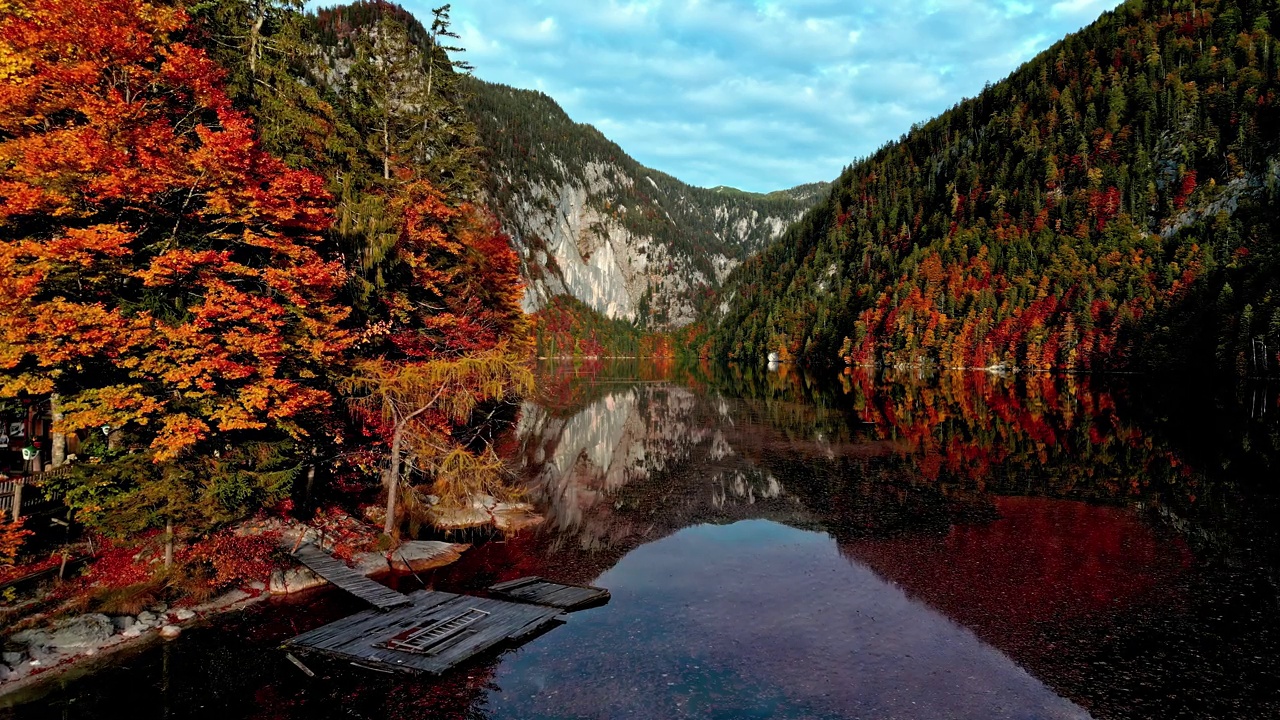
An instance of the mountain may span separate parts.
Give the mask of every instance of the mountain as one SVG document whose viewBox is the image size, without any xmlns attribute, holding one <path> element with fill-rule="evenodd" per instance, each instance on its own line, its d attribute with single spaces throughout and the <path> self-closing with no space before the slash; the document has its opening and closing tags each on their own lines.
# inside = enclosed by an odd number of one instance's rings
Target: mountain
<svg viewBox="0 0 1280 720">
<path fill-rule="evenodd" d="M 556 296 L 569 295 L 608 318 L 628 320 L 650 328 L 679 327 L 696 320 L 711 295 L 734 268 L 775 239 L 826 193 L 829 184 L 817 183 L 767 194 L 750 193 L 730 188 L 700 189 L 641 165 L 592 126 L 574 122 L 548 95 L 467 78 L 464 84 L 466 103 L 478 131 L 486 162 L 485 195 L 522 258 L 526 281 L 525 309 L 532 312 L 547 307 Z"/>
<path fill-rule="evenodd" d="M 437 147 L 448 148 L 448 156 L 425 155 L 432 179 L 449 190 L 476 195 L 481 204 L 490 207 L 520 257 L 526 289 L 523 308 L 529 313 L 549 309 L 598 312 L 603 318 L 579 318 L 574 324 L 599 325 L 618 319 L 651 329 L 679 327 L 694 321 L 731 270 L 772 241 L 824 195 L 830 184 L 814 183 L 763 195 L 730 188 L 694 188 L 668 175 L 642 166 L 592 126 L 576 123 L 547 95 L 490 83 L 454 70 L 458 62 L 436 46 L 438 27 L 427 28 L 406 9 L 388 2 L 358 2 L 317 11 L 312 17 L 311 40 L 320 52 L 306 73 L 334 106 L 362 108 L 369 101 L 350 91 L 352 60 L 369 39 L 368 29 L 387 16 L 403 31 L 401 82 L 413 92 L 446 104 L 432 125 Z"/>
<path fill-rule="evenodd" d="M 1041 54 L 1003 80 L 846 169 L 825 199 L 779 240 L 730 275 L 721 308 L 708 322 L 716 354 L 758 362 L 769 352 L 808 362 L 1093 370 L 1185 365 L 1258 373 L 1274 370 L 1280 360 L 1280 223 L 1276 203 L 1280 187 L 1280 51 L 1275 38 L 1280 12 L 1275 3 L 1252 0 L 1131 0 Z"/>
</svg>

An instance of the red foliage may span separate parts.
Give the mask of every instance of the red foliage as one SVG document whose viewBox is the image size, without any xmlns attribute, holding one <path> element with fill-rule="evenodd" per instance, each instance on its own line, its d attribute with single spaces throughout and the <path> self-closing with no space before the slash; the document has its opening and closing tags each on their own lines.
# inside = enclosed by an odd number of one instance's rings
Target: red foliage
<svg viewBox="0 0 1280 720">
<path fill-rule="evenodd" d="M 0 521 L 0 565 L 12 565 L 16 559 L 20 548 L 25 538 L 33 533 L 29 530 L 24 529 L 24 518 L 12 522 Z"/>
<path fill-rule="evenodd" d="M 306 432 L 299 423 L 327 410 L 333 398 L 314 381 L 350 344 L 340 324 L 349 312 L 334 300 L 347 279 L 340 261 L 325 259 L 323 232 L 332 221 L 331 201 L 318 175 L 290 169 L 258 147 L 252 124 L 219 86 L 222 72 L 203 51 L 175 40 L 188 21 L 181 7 L 137 0 L 14 0 L 0 18 L 0 57 L 6 68 L 0 83 L 0 224 L 10 228 L 0 245 L 0 368 L 14 377 L 4 390 L 40 394 L 63 389 L 68 431 L 110 424 L 149 435 L 157 460 L 170 460 L 216 434 L 274 428 L 298 437 Z M 112 373 L 82 374 L 84 366 L 116 368 Z M 75 378 L 75 387 L 55 388 L 56 377 Z"/>
<path fill-rule="evenodd" d="M 267 581 L 273 569 L 277 566 L 276 557 L 280 551 L 280 533 L 269 532 L 253 535 L 238 535 L 231 531 L 221 531 L 187 547 L 180 557 L 183 563 L 203 563 L 213 571 L 207 582 L 209 586 L 216 589 L 254 581 Z"/>
<path fill-rule="evenodd" d="M 0 564 L 0 583 L 4 583 L 58 567 L 62 563 L 61 555 L 51 555 L 40 560 L 21 565 L 6 565 Z"/>
<path fill-rule="evenodd" d="M 1173 200 L 1175 208 L 1180 209 L 1184 208 L 1189 197 L 1195 190 L 1197 186 L 1197 172 L 1193 170 L 1185 174 L 1182 179 L 1177 193 Z"/>
<path fill-rule="evenodd" d="M 414 359 L 449 357 L 492 350 L 505 341 L 527 339 L 527 330 L 520 303 L 523 290 L 518 258 L 495 221 L 470 204 L 455 205 L 439 190 L 423 178 L 409 182 L 394 203 L 402 221 L 395 249 L 396 259 L 408 275 L 384 297 L 388 337 L 397 355 Z"/>
<path fill-rule="evenodd" d="M 97 555 L 83 579 L 83 583 L 95 587 L 120 588 L 138 584 L 150 579 L 158 566 L 154 561 L 160 556 L 155 547 L 147 548 L 147 541 L 156 539 L 160 533 L 150 532 L 137 539 L 145 541 L 135 544 L 112 544 L 104 540 Z"/>
</svg>

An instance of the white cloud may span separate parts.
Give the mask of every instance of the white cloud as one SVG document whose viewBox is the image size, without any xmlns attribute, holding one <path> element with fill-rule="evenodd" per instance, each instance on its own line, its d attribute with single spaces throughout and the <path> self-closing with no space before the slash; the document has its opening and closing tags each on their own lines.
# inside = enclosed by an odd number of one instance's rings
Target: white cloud
<svg viewBox="0 0 1280 720">
<path fill-rule="evenodd" d="M 479 77 L 519 87 L 542 89 L 562 104 L 573 119 L 594 124 L 640 161 L 700 186 L 731 185 L 753 190 L 769 190 L 836 176 L 847 164 L 1005 75 L 1062 36 L 1087 23 L 1119 0 L 858 0 L 502 0 L 454 0 L 453 17 Z M 407 0 L 407 6 L 421 18 L 430 16 L 426 0 Z"/>
</svg>

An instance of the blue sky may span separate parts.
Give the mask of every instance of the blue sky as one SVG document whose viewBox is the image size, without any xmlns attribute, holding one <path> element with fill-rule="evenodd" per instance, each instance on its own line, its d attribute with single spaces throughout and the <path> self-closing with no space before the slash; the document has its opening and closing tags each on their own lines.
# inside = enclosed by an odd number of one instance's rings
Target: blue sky
<svg viewBox="0 0 1280 720">
<path fill-rule="evenodd" d="M 727 185 L 765 192 L 811 181 L 833 179 L 846 165 L 906 131 L 915 122 L 926 120 L 1005 75 L 1064 35 L 1090 23 L 1117 0 L 537 0 L 453 0 L 453 21 L 478 78 L 543 91 L 557 100 L 574 120 L 593 124 L 642 163 L 699 186 Z M 426 22 L 435 1 L 407 0 L 406 6 Z"/>
</svg>

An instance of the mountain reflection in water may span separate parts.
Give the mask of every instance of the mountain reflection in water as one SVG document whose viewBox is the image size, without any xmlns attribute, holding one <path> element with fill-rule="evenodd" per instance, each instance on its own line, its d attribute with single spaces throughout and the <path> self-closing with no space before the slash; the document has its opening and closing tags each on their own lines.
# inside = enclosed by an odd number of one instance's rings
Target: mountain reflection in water
<svg viewBox="0 0 1280 720">
<path fill-rule="evenodd" d="M 1165 385 L 1037 375 L 1001 378 L 980 373 L 894 377 L 852 371 L 828 378 L 793 372 L 683 371 L 635 364 L 543 367 L 541 397 L 527 402 L 503 447 L 547 521 L 539 529 L 477 547 L 429 580 L 439 589 L 466 590 L 529 574 L 608 587 L 614 599 L 519 649 L 440 680 L 374 677 L 339 666 L 308 682 L 269 649 L 280 639 L 350 611 L 341 599 L 258 612 L 147 654 L 7 712 L 14 718 L 182 715 L 186 717 L 785 718 L 1074 718 L 1259 717 L 1280 715 L 1275 462 L 1279 457 L 1275 399 L 1264 387 L 1218 394 L 1184 383 L 1175 397 Z M 123 688 L 164 687 L 164 700 Z"/>
</svg>

